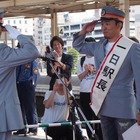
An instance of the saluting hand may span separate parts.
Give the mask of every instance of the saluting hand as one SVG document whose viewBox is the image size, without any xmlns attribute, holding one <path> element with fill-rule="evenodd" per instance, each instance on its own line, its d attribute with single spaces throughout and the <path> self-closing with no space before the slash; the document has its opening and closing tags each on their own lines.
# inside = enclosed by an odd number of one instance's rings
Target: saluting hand
<svg viewBox="0 0 140 140">
<path fill-rule="evenodd" d="M 99 20 L 95 20 L 91 22 L 85 24 L 79 34 L 79 35 L 83 35 L 89 32 L 92 32 L 94 30 L 95 26 L 98 21 Z"/>
</svg>

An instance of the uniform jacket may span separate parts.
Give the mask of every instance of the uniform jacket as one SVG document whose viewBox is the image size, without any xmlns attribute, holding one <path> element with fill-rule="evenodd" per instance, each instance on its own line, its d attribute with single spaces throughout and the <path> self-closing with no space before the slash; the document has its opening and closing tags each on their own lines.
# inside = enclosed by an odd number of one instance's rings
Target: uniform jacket
<svg viewBox="0 0 140 140">
<path fill-rule="evenodd" d="M 34 85 L 37 85 L 37 83 L 39 79 L 40 75 L 37 62 L 34 60 L 34 61 L 21 65 L 16 68 L 17 82 L 32 81 L 33 86 Z"/>
<path fill-rule="evenodd" d="M 137 110 L 140 109 L 140 44 L 134 43 L 133 44 L 124 61 L 112 85 L 109 90 L 107 95 L 102 105 L 100 112 L 101 115 L 105 115 L 106 116 L 120 118 L 135 119 Z M 75 34 L 74 37 L 73 43 L 73 47 L 81 53 L 86 54 L 94 55 L 95 57 L 95 62 L 97 71 L 98 70 L 105 56 L 105 44 L 106 46 L 107 40 L 106 39 L 102 39 L 98 42 L 92 42 L 88 43 L 84 42 L 85 38 L 85 35 L 79 36 L 77 35 L 79 34 Z M 137 98 L 135 99 L 133 87 L 134 78 L 136 82 L 136 84 Z"/>
<path fill-rule="evenodd" d="M 20 106 L 20 104 L 17 93 L 16 84 L 16 67 L 19 65 L 24 64 L 33 60 L 40 56 L 38 51 L 33 42 L 28 37 L 23 35 L 19 35 L 17 39 L 22 47 L 23 48 L 16 49 L 8 47 L 6 44 L 0 44 L 0 132 L 1 132 L 20 129 L 24 127 L 22 117 Z"/>
<path fill-rule="evenodd" d="M 72 55 L 63 53 L 62 55 L 61 62 L 65 64 L 66 66 L 66 70 L 62 70 L 62 68 L 60 73 L 62 74 L 66 74 L 70 76 L 68 77 L 71 77 L 71 71 L 73 64 L 73 59 Z M 51 70 L 52 69 L 49 63 L 47 61 L 47 74 L 51 77 L 50 86 L 50 90 L 54 89 L 53 88 L 53 84 L 54 86 L 55 81 L 57 78 L 56 74 L 52 73 Z M 72 88 L 72 87 L 70 84 L 68 88 L 69 88 L 70 91 Z"/>
</svg>

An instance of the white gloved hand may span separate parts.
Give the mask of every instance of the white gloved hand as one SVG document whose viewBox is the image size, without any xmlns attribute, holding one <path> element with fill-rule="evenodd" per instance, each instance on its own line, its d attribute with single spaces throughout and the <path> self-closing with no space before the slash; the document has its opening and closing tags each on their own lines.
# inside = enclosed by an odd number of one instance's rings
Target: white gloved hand
<svg viewBox="0 0 140 140">
<path fill-rule="evenodd" d="M 9 33 L 9 37 L 12 39 L 17 39 L 18 35 L 22 34 L 18 31 L 18 30 L 13 27 L 9 25 L 5 25 L 5 27 Z"/>
</svg>

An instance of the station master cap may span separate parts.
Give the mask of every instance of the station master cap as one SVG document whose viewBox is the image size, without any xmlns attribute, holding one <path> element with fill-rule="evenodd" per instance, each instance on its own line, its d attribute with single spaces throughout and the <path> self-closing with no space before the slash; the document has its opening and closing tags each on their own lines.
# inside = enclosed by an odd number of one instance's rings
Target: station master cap
<svg viewBox="0 0 140 140">
<path fill-rule="evenodd" d="M 102 9 L 101 16 L 101 20 L 104 19 L 112 19 L 123 22 L 125 17 L 125 13 L 122 11 L 114 7 L 108 6 L 104 6 Z"/>
</svg>

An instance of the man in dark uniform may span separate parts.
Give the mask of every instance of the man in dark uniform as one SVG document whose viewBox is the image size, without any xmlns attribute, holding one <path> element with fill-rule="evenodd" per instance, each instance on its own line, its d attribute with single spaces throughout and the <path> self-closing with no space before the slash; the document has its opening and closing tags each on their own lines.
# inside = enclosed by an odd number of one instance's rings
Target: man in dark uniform
<svg viewBox="0 0 140 140">
<path fill-rule="evenodd" d="M 17 86 L 18 94 L 21 105 L 21 109 L 22 111 L 24 124 L 37 124 L 38 122 L 38 117 L 36 107 L 35 89 L 35 87 L 37 83 L 38 79 L 40 75 L 39 76 L 38 66 L 36 61 L 33 61 L 26 64 L 22 65 L 21 65 L 17 67 Z M 26 135 L 27 131 L 26 127 L 25 129 L 18 130 L 18 131 L 13 134 L 18 135 L 22 134 Z M 32 133 L 34 135 L 38 134 L 37 133 L 37 128 L 29 128 L 29 129 L 28 133 Z"/>
</svg>

